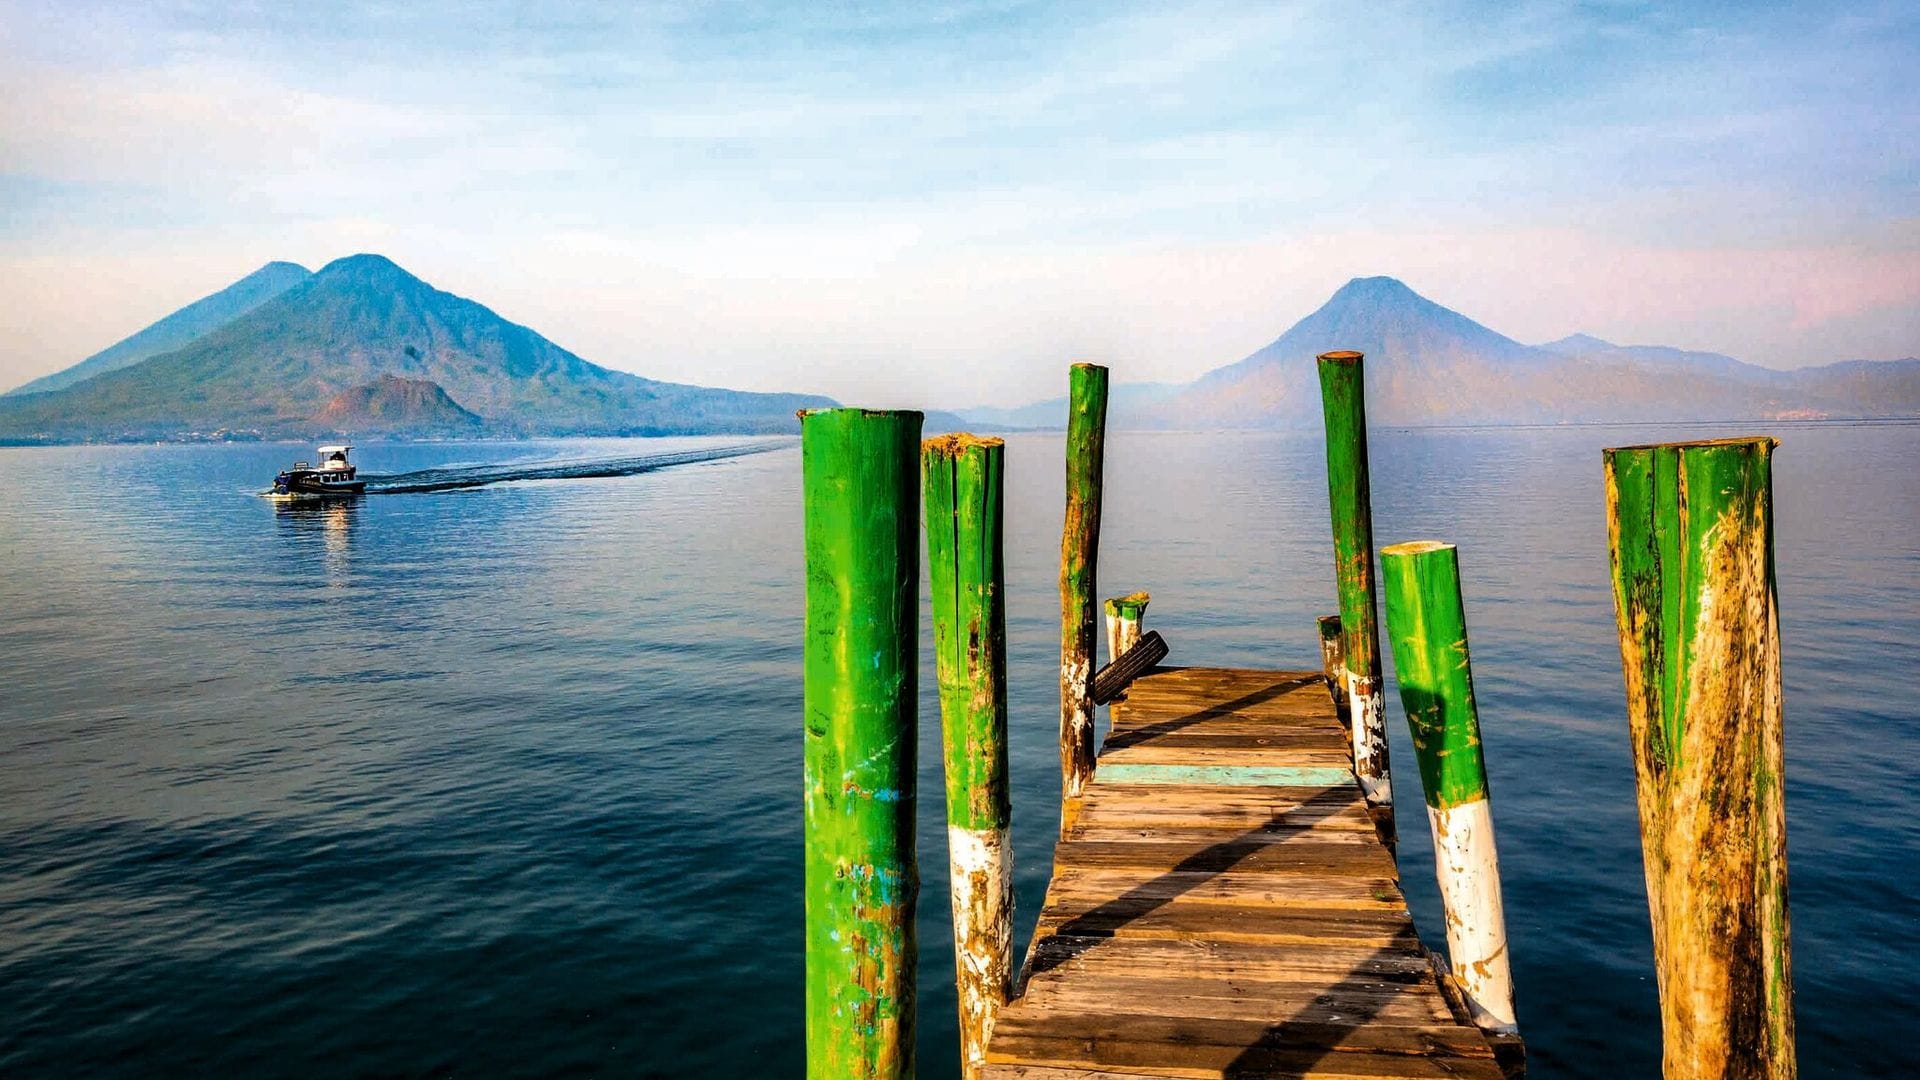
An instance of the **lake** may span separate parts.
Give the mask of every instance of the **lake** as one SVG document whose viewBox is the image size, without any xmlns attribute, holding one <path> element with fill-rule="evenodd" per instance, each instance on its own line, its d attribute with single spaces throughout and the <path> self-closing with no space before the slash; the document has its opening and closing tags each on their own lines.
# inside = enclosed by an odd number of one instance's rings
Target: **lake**
<svg viewBox="0 0 1920 1080">
<path fill-rule="evenodd" d="M 0 1075 L 797 1075 L 801 1065 L 800 667 L 802 600 L 799 457 L 794 439 L 658 439 L 361 446 L 357 462 L 395 491 L 325 508 L 287 508 L 253 495 L 306 447 L 262 445 L 0 449 Z M 1659 1028 L 1607 552 L 1599 450 L 1602 446 L 1743 432 L 1708 427 L 1373 431 L 1377 542 L 1436 537 L 1459 545 L 1523 1031 L 1536 1077 L 1657 1076 Z M 1920 1062 L 1909 1036 L 1920 991 L 1920 695 L 1920 425 L 1775 425 L 1775 499 L 1784 663 L 1793 960 L 1804 1076 L 1905 1076 Z M 1315 616 L 1335 610 L 1322 452 L 1316 434 L 1119 432 L 1110 437 L 1101 594 L 1147 589 L 1174 663 L 1319 668 Z M 1062 502 L 1061 436 L 1010 437 L 1006 481 L 1015 848 L 1021 949 L 1044 892 L 1057 819 L 1057 561 Z M 923 611 L 919 1073 L 957 1075 L 931 630 Z M 1441 942 L 1426 828 L 1403 813 L 1400 865 L 1424 937 Z M 1405 722 L 1388 687 L 1398 803 L 1421 803 Z"/>
</svg>

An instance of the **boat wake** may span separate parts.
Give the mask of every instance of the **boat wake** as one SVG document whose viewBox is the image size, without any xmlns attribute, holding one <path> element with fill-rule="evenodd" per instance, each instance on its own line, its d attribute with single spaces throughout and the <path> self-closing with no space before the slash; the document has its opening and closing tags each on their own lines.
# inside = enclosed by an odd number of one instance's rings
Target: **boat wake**
<svg viewBox="0 0 1920 1080">
<path fill-rule="evenodd" d="M 602 478 L 631 476 L 666 468 L 758 454 L 791 445 L 788 441 L 770 441 L 623 457 L 551 462 L 448 466 L 387 475 L 362 473 L 367 494 L 400 494 L 436 492 L 481 487 L 495 484 L 535 480 Z"/>
</svg>

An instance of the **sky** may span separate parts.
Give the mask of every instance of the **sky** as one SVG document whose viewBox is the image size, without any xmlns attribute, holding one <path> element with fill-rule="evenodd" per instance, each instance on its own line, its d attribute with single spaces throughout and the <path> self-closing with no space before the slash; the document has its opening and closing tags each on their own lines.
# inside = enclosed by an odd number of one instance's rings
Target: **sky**
<svg viewBox="0 0 1920 1080">
<path fill-rule="evenodd" d="M 1613 341 L 1710 349 L 1774 367 L 1920 354 L 1920 4 L 1879 4 L 843 4 L 95 3 L 0 3 L 0 389 L 60 369 L 275 258 L 316 267 L 352 252 L 381 252 L 438 287 L 475 299 L 595 362 L 652 377 L 760 390 L 805 390 L 873 406 L 1015 404 L 1059 394 L 1070 360 L 1104 361 L 1122 381 L 1184 381 L 1264 346 L 1353 276 L 1392 275 L 1437 301 L 1527 343 L 1585 331 Z"/>
</svg>

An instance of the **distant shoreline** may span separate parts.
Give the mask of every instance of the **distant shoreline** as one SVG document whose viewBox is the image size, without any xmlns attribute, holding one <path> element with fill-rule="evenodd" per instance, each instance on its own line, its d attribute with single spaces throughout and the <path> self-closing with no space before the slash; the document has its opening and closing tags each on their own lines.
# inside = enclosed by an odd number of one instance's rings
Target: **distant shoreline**
<svg viewBox="0 0 1920 1080">
<path fill-rule="evenodd" d="M 1377 426 L 1380 431 L 1499 431 L 1631 428 L 1741 427 L 1760 424 L 1807 428 L 1823 426 L 1906 426 L 1920 424 L 1920 414 L 1898 416 L 1755 418 L 1679 420 L 1592 420 L 1553 422 L 1450 424 L 1403 424 L 1381 421 Z M 369 443 L 424 444 L 486 444 L 588 439 L 742 438 L 798 440 L 797 434 L 753 432 L 709 432 L 701 433 L 595 433 L 464 438 L 418 437 L 386 434 L 362 437 Z M 0 438 L 0 450 L 87 446 L 301 445 L 319 439 L 344 437 L 336 434 L 305 437 L 173 438 L 137 438 L 85 440 Z M 1303 433 L 1317 430 L 1308 426 L 1177 428 L 1115 426 L 1110 431 L 1149 435 Z M 1065 430 L 1061 427 L 1016 427 L 1000 425 L 978 425 L 960 430 L 990 431 L 997 434 L 1054 434 Z"/>
</svg>

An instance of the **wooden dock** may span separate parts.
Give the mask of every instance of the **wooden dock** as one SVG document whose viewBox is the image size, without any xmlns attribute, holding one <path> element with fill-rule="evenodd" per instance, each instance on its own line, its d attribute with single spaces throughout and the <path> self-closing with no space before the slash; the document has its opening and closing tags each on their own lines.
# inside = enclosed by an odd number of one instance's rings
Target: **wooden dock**
<svg viewBox="0 0 1920 1080">
<path fill-rule="evenodd" d="M 1400 888 L 1394 856 L 1378 832 L 1353 775 L 1348 741 L 1321 673 L 1190 668 L 1159 670 L 1131 684 L 1098 758 L 1097 767 L 1056 848 L 1054 871 L 1018 995 L 994 1024 L 983 1075 L 1000 1080 L 1117 1080 L 1136 1077 L 1239 1078 L 1262 1077 L 1503 1077 L 1491 1043 L 1468 1020 L 1463 1001 L 1417 937 Z"/>
</svg>

